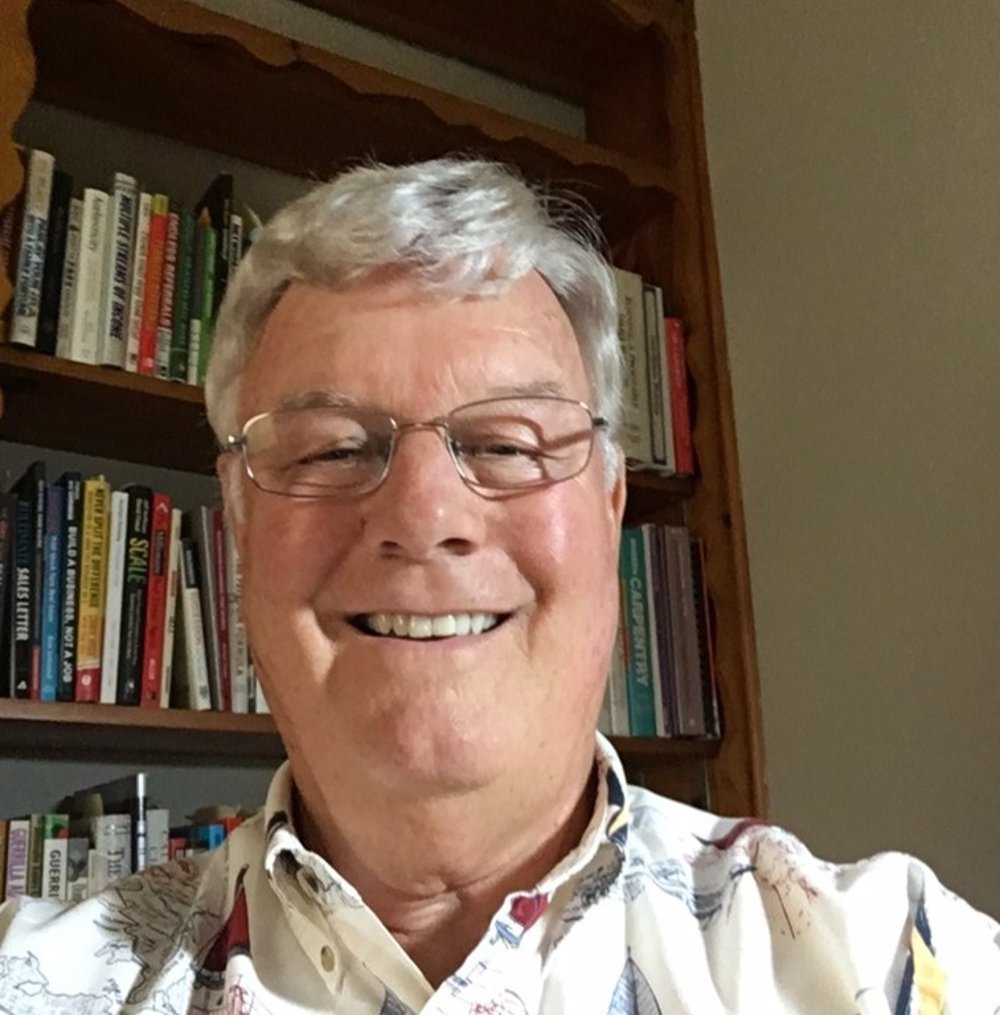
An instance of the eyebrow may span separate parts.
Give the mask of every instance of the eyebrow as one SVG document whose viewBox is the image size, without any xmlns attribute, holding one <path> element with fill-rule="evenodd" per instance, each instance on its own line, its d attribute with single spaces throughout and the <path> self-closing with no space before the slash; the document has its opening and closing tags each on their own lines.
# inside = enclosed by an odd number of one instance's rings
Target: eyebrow
<svg viewBox="0 0 1000 1015">
<path fill-rule="evenodd" d="M 288 409 L 326 407 L 358 407 L 362 404 L 355 398 L 345 393 L 334 390 L 316 391 L 290 393 L 279 401 L 279 409 Z M 487 389 L 485 397 L 490 398 L 508 397 L 557 396 L 565 396 L 565 387 L 557 381 L 543 380 L 522 384 L 493 386 Z"/>
</svg>

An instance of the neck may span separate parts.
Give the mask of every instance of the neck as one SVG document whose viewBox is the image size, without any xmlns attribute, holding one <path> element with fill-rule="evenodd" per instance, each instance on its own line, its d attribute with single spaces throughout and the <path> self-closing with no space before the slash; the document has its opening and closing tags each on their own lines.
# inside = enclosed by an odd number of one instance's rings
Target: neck
<svg viewBox="0 0 1000 1015">
<path fill-rule="evenodd" d="M 357 890 L 435 988 L 456 969 L 476 945 L 507 894 L 530 890 L 579 843 L 592 815 L 594 803 L 593 754 L 556 783 L 513 793 L 511 787 L 491 786 L 466 794 L 415 797 L 368 785 L 359 793 L 333 780 L 316 780 L 321 767 L 292 760 L 297 795 L 297 824 L 305 846 L 325 857 Z M 389 831 L 385 815 L 393 815 Z"/>
</svg>

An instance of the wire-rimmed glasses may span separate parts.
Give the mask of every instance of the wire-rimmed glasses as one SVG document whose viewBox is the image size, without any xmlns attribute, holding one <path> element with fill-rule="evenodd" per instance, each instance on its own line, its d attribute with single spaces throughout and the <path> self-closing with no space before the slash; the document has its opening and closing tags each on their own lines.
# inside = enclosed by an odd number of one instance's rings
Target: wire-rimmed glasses
<svg viewBox="0 0 1000 1015">
<path fill-rule="evenodd" d="M 556 396 L 523 396 L 483 400 L 460 406 L 444 416 L 430 421 L 400 423 L 384 411 L 350 405 L 323 405 L 282 409 L 252 417 L 227 442 L 227 450 L 241 453 L 248 477 L 263 491 L 296 498 L 349 498 L 372 492 L 386 479 L 400 436 L 408 430 L 434 430 L 439 434 L 461 478 L 472 490 L 483 493 L 524 490 L 559 483 L 581 474 L 592 456 L 595 433 L 608 427 L 607 419 L 595 417 L 586 403 Z"/>
</svg>

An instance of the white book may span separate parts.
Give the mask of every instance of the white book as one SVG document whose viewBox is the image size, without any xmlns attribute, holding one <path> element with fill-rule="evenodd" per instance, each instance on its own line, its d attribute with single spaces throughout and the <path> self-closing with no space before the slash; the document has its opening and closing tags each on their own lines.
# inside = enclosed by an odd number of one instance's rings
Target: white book
<svg viewBox="0 0 1000 1015">
<path fill-rule="evenodd" d="M 34 347 L 36 343 L 44 268 L 50 202 L 55 161 L 50 153 L 34 148 L 30 153 L 26 173 L 25 193 L 16 278 L 10 327 L 10 341 L 15 344 Z"/>
<path fill-rule="evenodd" d="M 174 654 L 177 641 L 177 605 L 180 581 L 180 550 L 181 528 L 183 512 L 178 508 L 173 508 L 171 514 L 171 523 L 169 537 L 167 577 L 167 591 L 164 620 L 164 642 L 161 657 L 161 670 L 159 707 L 168 708 L 170 704 L 173 670 Z"/>
<path fill-rule="evenodd" d="M 174 673 L 175 697 L 180 707 L 196 710 L 211 710 L 212 703 L 205 637 L 203 626 L 198 554 L 194 542 L 188 538 L 181 538 L 181 577 L 179 589 L 177 647 L 174 658 Z"/>
<path fill-rule="evenodd" d="M 67 235 L 62 272 L 59 316 L 57 333 L 56 356 L 69 359 L 71 331 L 80 253 L 83 200 L 75 197 L 70 200 L 67 223 Z"/>
<path fill-rule="evenodd" d="M 226 546 L 228 627 L 231 680 L 232 712 L 245 714 L 249 711 L 249 686 L 247 636 L 241 608 L 242 572 L 235 539 L 227 525 L 225 530 Z"/>
<path fill-rule="evenodd" d="M 167 221 L 163 267 L 156 334 L 156 351 L 155 376 L 164 379 L 169 379 L 171 349 L 173 337 L 173 318 L 177 280 L 180 233 L 180 214 L 176 208 L 171 206 L 168 199 L 167 204 Z"/>
<path fill-rule="evenodd" d="M 227 260 L 228 264 L 228 274 L 227 279 L 231 280 L 236 269 L 242 257 L 244 228 L 242 214 L 232 212 L 229 219 Z"/>
<path fill-rule="evenodd" d="M 106 704 L 115 704 L 117 699 L 117 681 L 119 665 L 120 641 L 125 569 L 128 510 L 128 493 L 124 490 L 115 490 L 111 494 L 109 532 L 108 561 L 103 639 L 101 684 L 99 702 Z"/>
<path fill-rule="evenodd" d="M 131 277 L 124 366 L 130 372 L 138 372 L 139 350 L 145 283 L 152 201 L 152 194 L 143 190 L 138 197 L 132 257 Z"/>
<path fill-rule="evenodd" d="M 147 808 L 146 815 L 147 838 L 146 843 L 146 868 L 154 865 L 169 862 L 169 810 L 165 808 Z"/>
<path fill-rule="evenodd" d="M 43 839 L 42 898 L 58 901 L 66 901 L 68 896 L 67 881 L 68 849 L 69 840 L 64 826 L 62 836 Z"/>
<path fill-rule="evenodd" d="M 132 818 L 126 814 L 105 814 L 94 816 L 89 819 L 92 846 L 88 856 L 88 896 L 92 896 L 103 890 L 109 883 L 132 873 Z"/>
<path fill-rule="evenodd" d="M 72 836 L 67 841 L 66 890 L 66 901 L 73 903 L 81 901 L 87 897 L 88 885 L 88 868 L 89 842 L 88 838 L 79 836 Z"/>
<path fill-rule="evenodd" d="M 614 267 L 613 271 L 618 295 L 618 333 L 624 361 L 623 382 L 622 444 L 627 458 L 635 463 L 644 465 L 652 462 L 647 354 L 643 300 L 643 280 L 639 274 Z"/>
<path fill-rule="evenodd" d="M 254 711 L 258 714 L 270 714 L 270 708 L 265 696 L 256 672 L 256 668 L 251 660 L 250 671 L 254 695 Z"/>
<path fill-rule="evenodd" d="M 124 366 L 130 304 L 129 299 L 132 262 L 132 248 L 137 208 L 137 183 L 134 177 L 118 172 L 113 176 L 109 209 L 109 223 L 105 254 L 105 285 L 103 291 L 100 328 L 101 342 L 98 362 L 105 365 L 120 367 Z"/>
<path fill-rule="evenodd" d="M 663 474 L 674 475 L 676 471 L 671 403 L 669 363 L 664 314 L 662 289 L 657 285 L 644 284 L 644 322 L 647 350 L 651 446 L 653 462 Z"/>
<path fill-rule="evenodd" d="M 100 312 L 104 278 L 104 264 L 108 217 L 109 196 L 106 192 L 95 188 L 86 188 L 84 192 L 80 250 L 73 302 L 68 358 L 78 362 L 97 364 L 100 342 Z"/>
</svg>

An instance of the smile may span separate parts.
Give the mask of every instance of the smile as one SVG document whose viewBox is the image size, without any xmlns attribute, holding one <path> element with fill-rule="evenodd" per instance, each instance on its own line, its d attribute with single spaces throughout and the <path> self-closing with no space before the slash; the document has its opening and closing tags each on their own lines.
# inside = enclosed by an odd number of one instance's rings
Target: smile
<svg viewBox="0 0 1000 1015">
<path fill-rule="evenodd" d="M 350 618 L 351 625 L 365 634 L 387 637 L 405 638 L 419 640 L 437 639 L 485 633 L 500 624 L 509 615 L 492 613 L 475 612 L 434 615 L 391 613 L 379 613 L 363 614 Z"/>
</svg>

